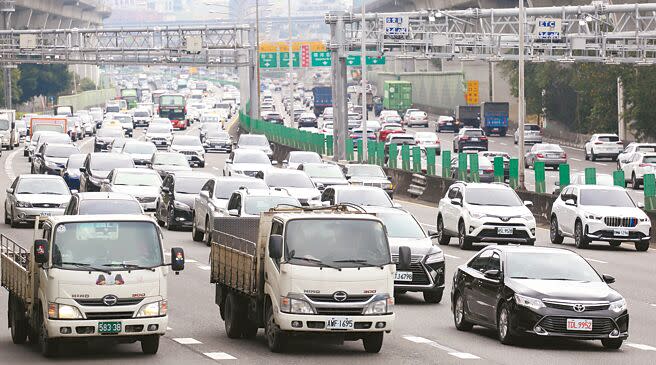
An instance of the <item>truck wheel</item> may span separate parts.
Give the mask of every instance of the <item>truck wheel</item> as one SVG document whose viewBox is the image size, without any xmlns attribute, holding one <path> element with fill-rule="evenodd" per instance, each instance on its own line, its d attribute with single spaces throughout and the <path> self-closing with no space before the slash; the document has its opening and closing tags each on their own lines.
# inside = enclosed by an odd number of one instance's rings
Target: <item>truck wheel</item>
<svg viewBox="0 0 656 365">
<path fill-rule="evenodd" d="M 43 356 L 48 357 L 52 357 L 56 355 L 58 351 L 58 343 L 56 339 L 48 338 L 47 328 L 46 330 L 45 322 L 42 317 L 42 314 L 39 314 L 41 319 L 40 320 L 39 340 L 39 344 L 40 350 Z"/>
<path fill-rule="evenodd" d="M 28 325 L 22 305 L 18 300 L 17 301 L 11 293 L 9 296 L 9 303 L 8 308 L 10 327 L 11 325 L 11 334 L 12 340 L 14 344 L 21 344 L 25 343 L 27 337 L 28 329 Z"/>
<path fill-rule="evenodd" d="M 424 302 L 436 304 L 441 302 L 443 295 L 443 289 L 439 289 L 441 290 L 424 291 L 423 294 Z"/>
<path fill-rule="evenodd" d="M 244 316 L 244 323 L 242 327 L 242 337 L 245 339 L 251 339 L 255 338 L 258 332 L 258 326 L 250 320 Z"/>
<path fill-rule="evenodd" d="M 275 322 L 273 314 L 272 304 L 267 302 L 266 310 L 266 314 L 265 333 L 267 341 L 268 346 L 271 352 L 278 353 L 282 353 L 285 349 L 287 340 L 284 332 L 280 330 L 279 326 Z"/>
<path fill-rule="evenodd" d="M 366 353 L 377 353 L 381 350 L 383 342 L 384 332 L 375 332 L 377 333 L 372 333 L 363 338 L 363 343 Z"/>
<path fill-rule="evenodd" d="M 141 344 L 142 352 L 145 354 L 152 355 L 157 354 L 160 341 L 160 336 L 158 335 L 153 335 L 145 337 L 141 340 Z"/>
<path fill-rule="evenodd" d="M 242 330 L 243 316 L 238 302 L 234 294 L 229 293 L 226 299 L 225 304 L 225 317 L 224 321 L 225 329 L 227 336 L 232 339 L 240 338 L 242 334 Z"/>
<path fill-rule="evenodd" d="M 193 241 L 199 242 L 202 241 L 204 234 L 204 233 L 198 230 L 196 225 L 195 216 L 192 225 L 192 237 Z"/>
</svg>

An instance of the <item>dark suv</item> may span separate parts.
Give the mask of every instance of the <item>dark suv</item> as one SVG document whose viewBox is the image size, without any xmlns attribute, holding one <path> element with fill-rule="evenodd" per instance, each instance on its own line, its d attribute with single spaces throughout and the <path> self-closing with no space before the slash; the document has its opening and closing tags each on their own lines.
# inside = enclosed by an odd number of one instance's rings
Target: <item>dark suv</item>
<svg viewBox="0 0 656 365">
<path fill-rule="evenodd" d="M 483 130 L 479 128 L 462 128 L 459 132 L 453 139 L 453 152 L 460 152 L 464 150 L 488 151 L 488 139 Z"/>
</svg>

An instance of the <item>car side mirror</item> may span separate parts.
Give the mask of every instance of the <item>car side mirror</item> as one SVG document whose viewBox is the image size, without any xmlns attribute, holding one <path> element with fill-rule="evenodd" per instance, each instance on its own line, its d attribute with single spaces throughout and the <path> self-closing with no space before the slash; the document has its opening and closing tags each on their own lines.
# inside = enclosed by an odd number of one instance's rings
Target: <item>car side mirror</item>
<svg viewBox="0 0 656 365">
<path fill-rule="evenodd" d="M 7 188 L 6 191 L 8 194 L 13 194 L 14 190 L 13 188 Z"/>
<path fill-rule="evenodd" d="M 238 215 L 239 217 L 239 211 L 236 209 L 232 209 L 228 210 L 228 215 L 237 217 Z"/>
<path fill-rule="evenodd" d="M 229 159 L 224 162 L 227 164 L 232 164 L 233 161 Z"/>
<path fill-rule="evenodd" d="M 576 204 L 574 200 L 572 199 L 567 199 L 565 202 L 566 205 L 571 206 L 576 206 Z"/>
<path fill-rule="evenodd" d="M 451 204 L 454 205 L 462 206 L 462 200 L 459 198 L 453 198 L 455 199 L 451 199 Z"/>
<path fill-rule="evenodd" d="M 184 250 L 183 249 L 178 247 L 173 247 L 175 248 L 171 248 L 171 267 L 174 272 L 178 275 L 180 271 L 184 270 L 185 262 Z"/>
<path fill-rule="evenodd" d="M 43 264 L 47 263 L 48 259 L 48 241 L 44 239 L 36 239 L 34 242 L 34 259 L 37 264 Z"/>
<path fill-rule="evenodd" d="M 529 207 L 529 208 L 533 206 L 533 202 L 531 201 L 524 201 L 524 205 L 527 207 Z"/>
<path fill-rule="evenodd" d="M 288 164 L 288 160 L 283 160 L 282 163 L 283 165 L 287 165 Z"/>
<path fill-rule="evenodd" d="M 276 166 L 278 165 L 278 161 L 272 160 L 271 163 L 272 166 Z"/>
<path fill-rule="evenodd" d="M 161 191 L 166 194 L 169 194 L 170 192 L 170 188 L 168 187 L 161 187 Z"/>
<path fill-rule="evenodd" d="M 640 202 L 639 201 L 636 205 L 637 207 L 642 209 L 643 208 L 645 207 L 644 203 Z"/>
<path fill-rule="evenodd" d="M 401 270 L 410 270 L 411 260 L 411 251 L 410 247 L 404 246 L 400 246 L 402 247 L 399 247 L 398 269 Z"/>
<path fill-rule="evenodd" d="M 87 171 L 86 167 L 83 166 L 79 168 L 79 171 L 83 173 L 85 173 Z"/>
<path fill-rule="evenodd" d="M 268 250 L 269 248 L 269 257 L 275 260 L 279 260 L 282 256 L 282 245 L 283 241 L 281 235 L 275 235 L 275 234 L 270 236 L 269 241 Z"/>
<path fill-rule="evenodd" d="M 614 277 L 609 275 L 603 274 L 602 277 L 605 283 L 606 282 L 607 284 L 611 284 L 615 282 L 615 278 Z"/>
<path fill-rule="evenodd" d="M 201 191 L 199 194 L 200 197 L 207 199 L 209 199 L 209 195 L 208 191 L 204 190 L 206 191 Z"/>
<path fill-rule="evenodd" d="M 484 272 L 484 277 L 490 279 L 495 280 L 499 280 L 501 276 L 499 270 L 488 270 Z"/>
<path fill-rule="evenodd" d="M 325 189 L 325 185 L 322 183 L 317 183 L 316 186 L 318 190 L 323 191 Z"/>
</svg>

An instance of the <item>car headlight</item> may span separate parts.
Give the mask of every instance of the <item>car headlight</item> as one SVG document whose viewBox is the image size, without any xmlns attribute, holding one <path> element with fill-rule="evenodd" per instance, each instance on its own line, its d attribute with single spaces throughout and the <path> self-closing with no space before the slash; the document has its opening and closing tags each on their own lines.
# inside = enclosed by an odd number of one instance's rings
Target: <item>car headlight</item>
<svg viewBox="0 0 656 365">
<path fill-rule="evenodd" d="M 616 313 L 620 313 L 626 310 L 627 308 L 627 304 L 624 298 L 619 300 L 611 303 L 609 309 L 614 312 Z"/>
<path fill-rule="evenodd" d="M 444 261 L 444 256 L 443 251 L 439 248 L 433 245 L 427 254 L 425 258 L 425 262 L 426 264 L 430 264 Z"/>
<path fill-rule="evenodd" d="M 163 300 L 154 302 L 143 305 L 139 310 L 136 317 L 151 317 L 164 316 L 167 314 L 168 306 L 167 300 Z"/>
<path fill-rule="evenodd" d="M 187 210 L 191 210 L 191 207 L 188 205 L 178 201 L 174 201 L 174 208 L 177 209 Z"/>
<path fill-rule="evenodd" d="M 232 173 L 235 174 L 243 174 L 243 171 L 239 170 L 232 170 Z"/>
<path fill-rule="evenodd" d="M 593 213 L 588 212 L 584 212 L 584 215 L 586 219 L 597 220 L 601 220 L 604 218 L 601 216 L 597 215 Z"/>
<path fill-rule="evenodd" d="M 285 313 L 308 314 L 315 314 L 314 310 L 311 305 L 307 301 L 291 297 L 282 297 L 280 303 L 280 310 Z"/>
<path fill-rule="evenodd" d="M 32 204 L 30 202 L 18 201 L 17 200 L 16 205 L 17 207 L 22 208 L 31 208 L 32 206 Z"/>
<path fill-rule="evenodd" d="M 67 208 L 67 207 L 69 203 L 70 202 L 65 202 L 59 205 L 61 206 L 58 207 L 63 208 Z"/>
<path fill-rule="evenodd" d="M 381 186 L 382 189 L 387 190 L 392 189 L 393 187 L 392 183 L 382 183 Z"/>
<path fill-rule="evenodd" d="M 473 218 L 478 219 L 482 218 L 486 216 L 486 214 L 481 212 L 473 212 L 469 211 L 469 215 Z"/>
<path fill-rule="evenodd" d="M 518 294 L 515 294 L 514 297 L 515 301 L 518 305 L 526 307 L 532 309 L 537 310 L 545 307 L 544 303 L 539 299 L 534 298 Z"/>
<path fill-rule="evenodd" d="M 535 220 L 534 216 L 531 214 L 526 214 L 521 216 L 523 220 L 531 221 Z"/>
<path fill-rule="evenodd" d="M 79 310 L 79 309 L 74 306 L 62 304 L 54 303 L 48 303 L 48 317 L 51 319 L 83 319 L 82 315 Z"/>
<path fill-rule="evenodd" d="M 364 309 L 363 315 L 380 315 L 393 313 L 394 305 L 394 298 L 384 295 L 385 296 L 380 296 L 375 300 L 368 304 Z"/>
</svg>

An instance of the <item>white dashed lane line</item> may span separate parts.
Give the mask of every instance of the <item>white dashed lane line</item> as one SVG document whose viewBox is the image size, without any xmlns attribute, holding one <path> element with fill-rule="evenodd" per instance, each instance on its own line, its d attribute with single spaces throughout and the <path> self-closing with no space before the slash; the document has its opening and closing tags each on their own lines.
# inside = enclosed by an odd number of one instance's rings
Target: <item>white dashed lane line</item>
<svg viewBox="0 0 656 365">
<path fill-rule="evenodd" d="M 200 265 L 198 266 L 197 267 L 202 270 L 207 271 L 211 270 L 211 267 L 209 266 Z"/>
<path fill-rule="evenodd" d="M 23 151 L 21 150 L 23 149 L 17 149 L 9 154 L 9 155 L 5 161 L 4 167 L 5 171 L 6 174 L 12 183 L 16 176 L 14 173 L 13 168 L 13 160 L 18 153 Z"/>
<path fill-rule="evenodd" d="M 419 337 L 415 336 L 406 335 L 402 337 L 409 341 L 420 344 L 425 344 L 444 351 L 450 355 L 464 360 L 471 360 L 480 359 L 480 357 L 470 353 L 462 352 L 458 351 L 447 346 L 442 345 L 432 340 L 423 337 Z"/>
<path fill-rule="evenodd" d="M 204 353 L 202 354 L 214 360 L 235 360 L 237 359 L 233 356 L 224 352 L 207 352 L 209 353 Z"/>
<path fill-rule="evenodd" d="M 442 254 L 446 257 L 456 259 L 460 259 L 460 257 L 458 256 L 456 256 L 448 254 Z"/>
<path fill-rule="evenodd" d="M 577 162 L 581 162 L 583 161 L 577 158 L 571 157 L 570 156 L 570 160 L 577 161 Z"/>
<path fill-rule="evenodd" d="M 653 347 L 648 345 L 631 343 L 626 343 L 627 346 L 642 350 L 649 351 L 656 351 L 656 347 Z"/>
</svg>

